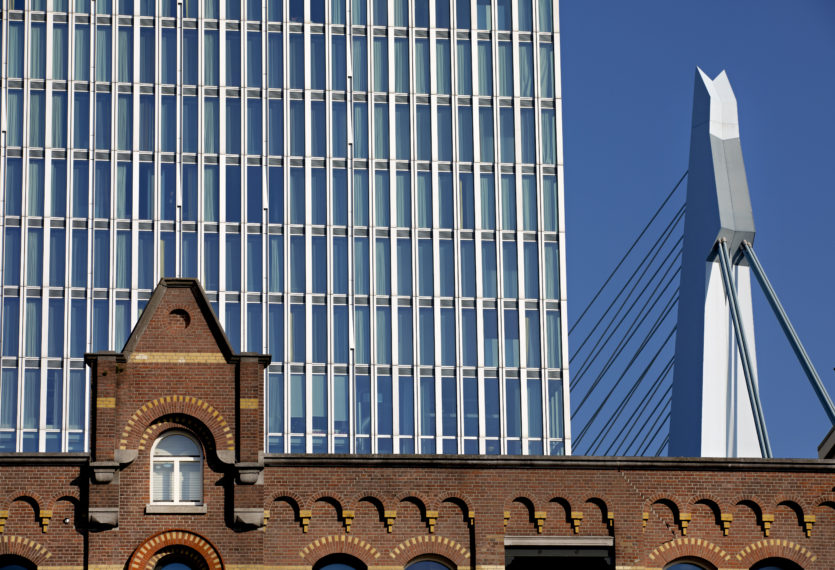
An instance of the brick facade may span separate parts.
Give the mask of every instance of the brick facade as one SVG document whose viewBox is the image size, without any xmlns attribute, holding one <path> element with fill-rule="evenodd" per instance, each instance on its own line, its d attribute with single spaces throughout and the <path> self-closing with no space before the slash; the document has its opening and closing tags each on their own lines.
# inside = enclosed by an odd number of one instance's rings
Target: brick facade
<svg viewBox="0 0 835 570">
<path fill-rule="evenodd" d="M 418 557 L 430 555 L 454 568 L 504 568 L 506 544 L 612 544 L 617 568 L 660 568 L 677 559 L 693 558 L 718 568 L 748 568 L 766 558 L 779 557 L 807 568 L 835 568 L 835 462 L 828 460 L 755 460 L 418 456 L 284 456 L 263 454 L 264 368 L 270 361 L 266 355 L 234 354 L 199 285 L 193 280 L 167 279 L 157 288 L 123 352 L 87 355 L 92 374 L 91 454 L 0 454 L 0 558 L 13 553 L 43 568 L 150 568 L 175 556 L 197 568 L 311 568 L 321 559 L 336 552 L 356 558 L 370 568 L 402 568 Z M 150 453 L 154 440 L 172 428 L 191 433 L 204 447 L 203 485 L 204 511 L 156 512 L 150 505 Z"/>
</svg>

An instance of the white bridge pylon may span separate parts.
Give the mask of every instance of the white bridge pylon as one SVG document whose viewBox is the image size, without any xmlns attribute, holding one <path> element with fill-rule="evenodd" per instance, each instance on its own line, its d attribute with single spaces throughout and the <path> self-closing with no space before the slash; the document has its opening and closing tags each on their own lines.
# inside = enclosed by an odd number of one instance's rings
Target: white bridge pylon
<svg viewBox="0 0 835 570">
<path fill-rule="evenodd" d="M 732 457 L 761 457 L 769 454 L 763 441 L 757 425 L 757 375 L 749 267 L 744 263 L 730 263 L 723 267 L 723 253 L 736 252 L 744 241 L 754 243 L 755 230 L 740 142 L 736 99 L 724 71 L 713 80 L 697 68 L 692 124 L 673 387 L 669 455 L 676 456 Z"/>
<path fill-rule="evenodd" d="M 751 273 L 755 276 L 831 423 L 835 426 L 835 407 L 767 277 L 753 248 L 755 230 L 740 142 L 736 99 L 724 71 L 712 80 L 697 68 L 694 97 L 675 357 L 670 433 L 669 456 L 731 457 L 768 457 L 772 455 L 758 388 L 751 292 Z"/>
</svg>

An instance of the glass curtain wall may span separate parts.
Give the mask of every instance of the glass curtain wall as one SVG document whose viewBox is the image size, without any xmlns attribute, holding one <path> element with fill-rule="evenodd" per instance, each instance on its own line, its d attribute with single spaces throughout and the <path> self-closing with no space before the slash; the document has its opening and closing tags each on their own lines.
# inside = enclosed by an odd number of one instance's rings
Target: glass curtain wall
<svg viewBox="0 0 835 570">
<path fill-rule="evenodd" d="M 129 2 L 42 2 L 25 11 L 4 2 L 0 32 L 6 55 L 0 101 L 6 132 L 0 151 L 2 268 L 0 410 L 0 451 L 84 451 L 87 446 L 89 376 L 82 359 L 85 351 L 120 350 L 161 277 L 200 278 L 235 350 L 271 353 L 267 379 L 266 450 L 279 453 L 417 453 L 566 454 L 565 323 L 560 313 L 564 256 L 560 246 L 562 205 L 558 28 L 551 0 L 395 2 L 344 0 Z"/>
</svg>

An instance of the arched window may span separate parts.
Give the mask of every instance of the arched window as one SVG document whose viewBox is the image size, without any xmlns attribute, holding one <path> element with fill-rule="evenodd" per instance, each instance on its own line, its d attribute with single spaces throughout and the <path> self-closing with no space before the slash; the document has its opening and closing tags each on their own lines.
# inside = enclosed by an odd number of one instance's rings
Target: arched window
<svg viewBox="0 0 835 570">
<path fill-rule="evenodd" d="M 407 566 L 407 570 L 449 570 L 450 567 L 442 563 L 435 560 L 427 559 L 423 559 L 412 563 Z"/>
<path fill-rule="evenodd" d="M 802 570 L 802 567 L 794 562 L 786 559 L 773 557 L 758 562 L 751 567 L 751 570 Z"/>
<path fill-rule="evenodd" d="M 713 566 L 701 561 L 687 560 L 680 561 L 677 561 L 665 567 L 665 570 L 715 570 Z"/>
<path fill-rule="evenodd" d="M 314 570 L 367 570 L 367 566 L 359 560 L 351 556 L 340 554 L 334 554 L 325 557 L 318 561 L 314 566 Z"/>
<path fill-rule="evenodd" d="M 0 570 L 35 570 L 37 566 L 24 558 L 16 555 L 0 555 Z"/>
<path fill-rule="evenodd" d="M 202 504 L 202 447 L 190 436 L 182 432 L 167 432 L 156 441 L 151 451 L 151 498 L 153 503 L 178 504 Z"/>
</svg>

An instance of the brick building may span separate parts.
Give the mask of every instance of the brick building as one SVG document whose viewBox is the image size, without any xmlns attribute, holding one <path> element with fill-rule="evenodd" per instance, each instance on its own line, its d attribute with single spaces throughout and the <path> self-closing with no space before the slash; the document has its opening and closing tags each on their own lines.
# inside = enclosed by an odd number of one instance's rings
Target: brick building
<svg viewBox="0 0 835 570">
<path fill-rule="evenodd" d="M 664 459 L 571 457 L 389 456 L 278 455 L 264 453 L 264 371 L 269 356 L 233 352 L 200 285 L 192 279 L 163 279 L 121 353 L 105 352 L 86 356 L 92 370 L 90 454 L 0 454 L 0 568 L 231 568 L 419 568 L 697 568 L 835 568 L 835 463 L 829 460 Z"/>
</svg>

